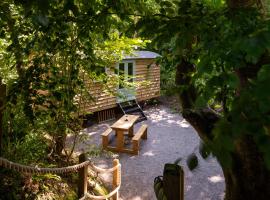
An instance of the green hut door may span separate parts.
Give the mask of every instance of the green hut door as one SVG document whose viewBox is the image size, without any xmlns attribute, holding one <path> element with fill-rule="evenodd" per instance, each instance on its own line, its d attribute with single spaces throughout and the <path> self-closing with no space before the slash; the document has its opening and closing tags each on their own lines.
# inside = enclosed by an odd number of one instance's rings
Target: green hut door
<svg viewBox="0 0 270 200">
<path fill-rule="evenodd" d="M 135 71 L 135 62 L 130 60 L 131 61 L 126 60 L 117 64 L 117 67 L 118 75 L 121 77 L 119 78 L 125 81 L 119 81 L 118 89 L 118 93 L 117 100 L 118 103 L 135 99 L 135 88 L 131 85 L 128 83 L 133 83 L 134 79 Z"/>
</svg>

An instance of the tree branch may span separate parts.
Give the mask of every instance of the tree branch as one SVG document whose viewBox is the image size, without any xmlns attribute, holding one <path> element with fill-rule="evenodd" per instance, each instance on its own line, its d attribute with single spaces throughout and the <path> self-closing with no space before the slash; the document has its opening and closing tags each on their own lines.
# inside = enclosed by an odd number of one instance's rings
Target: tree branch
<svg viewBox="0 0 270 200">
<path fill-rule="evenodd" d="M 183 117 L 192 125 L 197 132 L 200 137 L 203 141 L 208 141 L 208 142 L 213 140 L 213 136 L 212 131 L 215 125 L 219 120 L 221 117 L 219 114 L 210 108 L 204 108 L 202 109 L 195 109 L 197 110 L 187 109 L 183 110 L 182 113 Z"/>
<path fill-rule="evenodd" d="M 183 58 L 182 57 L 182 62 L 177 65 L 176 72 L 176 85 L 183 87 L 179 95 L 182 107 L 182 113 L 184 118 L 195 128 L 202 140 L 207 141 L 211 141 L 213 138 L 212 131 L 216 122 L 220 119 L 220 115 L 209 107 L 201 109 L 194 109 L 194 105 L 197 97 L 197 92 L 191 80 L 191 75 L 196 70 L 194 65 L 190 63 Z"/>
</svg>

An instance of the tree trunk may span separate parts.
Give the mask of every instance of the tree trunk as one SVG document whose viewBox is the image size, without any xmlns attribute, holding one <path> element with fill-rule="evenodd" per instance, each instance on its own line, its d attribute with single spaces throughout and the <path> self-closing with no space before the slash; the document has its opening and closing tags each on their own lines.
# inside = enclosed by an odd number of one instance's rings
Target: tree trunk
<svg viewBox="0 0 270 200">
<path fill-rule="evenodd" d="M 253 140 L 251 136 L 246 135 L 241 138 L 235 142 L 235 150 L 232 156 L 232 168 L 228 169 L 224 168 L 223 169 L 226 185 L 226 194 L 225 199 L 228 200 L 270 200 L 270 172 L 267 168 L 262 154 L 260 153 L 256 144 Z M 261 0 L 227 0 L 227 3 L 230 9 L 235 10 L 242 8 L 247 8 L 255 6 L 259 9 L 262 9 L 263 4 Z M 257 75 L 257 71 L 265 60 L 263 57 L 256 66 L 243 68 L 243 70 L 238 72 L 238 75 L 241 81 L 241 87 L 245 87 L 247 81 L 244 79 L 252 78 Z"/>
<path fill-rule="evenodd" d="M 56 136 L 55 139 L 55 147 L 54 151 L 56 155 L 60 156 L 62 155 L 62 151 L 63 151 L 65 146 L 66 136 L 64 135 L 62 136 Z"/>
<path fill-rule="evenodd" d="M 264 159 L 252 137 L 247 135 L 235 141 L 235 150 L 232 154 L 232 166 L 229 168 L 222 167 L 226 185 L 226 191 L 225 200 L 270 200 L 270 172 L 266 167 Z M 194 110 L 193 106 L 196 99 L 196 92 L 190 81 L 189 73 L 192 68 L 190 63 L 183 61 L 176 66 L 176 84 L 180 86 L 185 86 L 183 91 L 182 89 L 179 94 L 181 100 L 183 116 L 196 130 L 201 139 L 205 142 L 212 142 L 213 138 L 212 131 L 216 123 L 219 121 L 220 117 L 217 113 L 209 108 L 199 109 Z"/>
<path fill-rule="evenodd" d="M 187 88 L 183 88 L 181 92 L 180 93 L 180 99 L 182 107 L 182 110 L 192 108 L 196 97 L 195 89 L 191 83 L 191 77 L 187 75 L 195 71 L 195 66 L 187 61 L 183 58 L 182 58 L 180 63 L 176 66 L 176 74 L 175 81 L 176 85 L 181 86 L 179 87 L 183 86 Z"/>
<path fill-rule="evenodd" d="M 236 145 L 236 150 L 233 154 L 233 164 L 232 168 L 228 169 L 223 168 L 224 175 L 226 184 L 226 193 L 225 200 L 270 200 L 270 171 L 266 167 L 263 158 L 262 154 L 258 151 L 257 147 L 251 137 L 246 136 L 246 137 L 239 140 Z"/>
<path fill-rule="evenodd" d="M 234 9 L 243 8 L 250 7 L 260 2 L 259 0 L 227 0 L 227 6 L 228 4 L 229 8 Z"/>
<path fill-rule="evenodd" d="M 2 80 L 0 76 L 0 157 L 2 154 L 2 146 L 3 130 L 3 119 L 4 105 L 6 94 L 6 87 L 3 83 L 2 85 Z"/>
</svg>

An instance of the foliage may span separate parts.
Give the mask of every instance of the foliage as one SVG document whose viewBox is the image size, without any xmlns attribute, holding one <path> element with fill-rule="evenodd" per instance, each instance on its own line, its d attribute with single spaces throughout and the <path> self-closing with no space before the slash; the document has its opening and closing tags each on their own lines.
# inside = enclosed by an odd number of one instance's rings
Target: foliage
<svg viewBox="0 0 270 200">
<path fill-rule="evenodd" d="M 168 95 L 172 95 L 174 94 L 176 89 L 175 78 L 175 73 L 176 71 L 174 66 L 175 66 L 174 60 L 167 54 L 163 52 L 163 57 L 157 59 L 157 63 L 159 64 L 160 68 L 160 80 L 161 94 Z"/>
<path fill-rule="evenodd" d="M 60 154 L 64 147 L 65 136 L 69 133 L 76 133 L 80 130 L 81 122 L 78 117 L 81 113 L 81 101 L 79 97 L 85 94 L 89 96 L 89 91 L 84 87 L 85 79 L 98 80 L 107 83 L 109 78 L 105 74 L 105 67 L 111 66 L 115 62 L 121 60 L 124 54 L 130 54 L 135 47 L 142 47 L 148 42 L 137 38 L 130 38 L 123 33 L 127 26 L 134 21 L 134 16 L 127 16 L 122 13 L 130 12 L 135 8 L 139 8 L 140 4 L 130 2 L 133 7 L 127 6 L 125 1 L 114 2 L 100 1 L 84 2 L 70 1 L 56 1 L 46 0 L 41 2 L 33 1 L 15 1 L 5 0 L 0 3 L 1 30 L 0 49 L 0 63 L 3 64 L 0 74 L 8 85 L 8 95 L 7 100 L 10 113 L 6 121 L 12 124 L 16 122 L 21 123 L 16 117 L 20 118 L 25 127 L 23 129 L 27 130 L 20 134 L 20 139 L 27 135 L 27 131 L 36 130 L 43 135 L 47 134 L 51 139 L 51 147 L 54 154 Z M 11 131 L 5 135 L 19 134 L 12 126 L 5 130 Z M 23 116 L 17 115 L 19 110 Z M 128 10 L 118 9 L 124 7 Z"/>
<path fill-rule="evenodd" d="M 184 0 L 182 1 L 157 1 L 160 5 L 160 15 L 154 15 L 143 18 L 138 24 L 142 35 L 151 37 L 154 43 L 153 47 L 160 50 L 165 59 L 173 59 L 166 63 L 172 63 L 176 66 L 183 61 L 191 63 L 195 66 L 195 70 L 183 75 L 191 77 L 191 82 L 186 85 L 181 85 L 178 91 L 180 94 L 189 90 L 192 85 L 196 90 L 196 100 L 191 109 L 197 110 L 208 107 L 217 108 L 221 118 L 212 131 L 213 136 L 207 138 L 206 143 L 211 150 L 218 159 L 223 167 L 227 167 L 231 165 L 231 157 L 235 151 L 235 142 L 246 136 L 251 136 L 264 156 L 264 163 L 270 168 L 270 161 L 269 147 L 270 141 L 268 128 L 270 123 L 268 102 L 270 97 L 269 83 L 270 79 L 269 74 L 270 21 L 255 7 L 240 9 L 233 11 L 229 9 L 224 1 L 194 1 Z"/>
<path fill-rule="evenodd" d="M 1 198 L 9 200 L 14 199 L 14 200 L 21 199 L 20 196 L 21 198 L 20 194 L 22 193 L 22 189 L 21 184 L 22 176 L 18 173 L 7 169 L 1 168 L 0 171 L 0 182 L 1 186 L 0 188 Z"/>
<path fill-rule="evenodd" d="M 263 156 L 263 163 L 270 169 L 270 140 L 269 135 L 270 119 L 269 115 L 270 85 L 269 67 L 270 24 L 267 6 L 263 13 L 261 1 L 247 1 L 199 0 L 183 0 L 179 1 L 167 0 L 145 1 L 127 0 L 111 1 L 105 0 L 83 1 L 70 0 L 60 1 L 49 0 L 39 1 L 19 1 L 5 0 L 0 2 L 0 24 L 2 28 L 0 32 L 0 61 L 1 67 L 0 74 L 8 85 L 7 109 L 9 110 L 6 120 L 7 139 L 26 151 L 24 147 L 33 144 L 38 135 L 50 137 L 52 148 L 57 155 L 61 154 L 67 133 L 76 133 L 80 129 L 79 110 L 80 102 L 75 101 L 76 97 L 85 92 L 83 74 L 92 79 L 99 79 L 105 82 L 110 81 L 104 74 L 104 67 L 120 59 L 125 53 L 129 53 L 134 46 L 146 44 L 140 39 L 128 39 L 138 35 L 154 41 L 148 47 L 159 50 L 163 57 L 160 63 L 165 64 L 162 73 L 169 74 L 160 81 L 170 86 L 173 81 L 167 78 L 175 73 L 181 84 L 176 88 L 183 100 L 183 113 L 186 117 L 191 114 L 203 119 L 203 123 L 193 123 L 207 147 L 201 149 L 202 156 L 206 158 L 210 150 L 217 158 L 224 170 L 231 167 L 236 156 L 241 156 L 238 148 L 243 141 L 252 140 Z M 196 156 L 192 155 L 188 162 L 191 168 L 195 167 L 198 161 Z M 203 111 L 211 111 L 212 115 Z M 242 6 L 243 2 L 249 4 Z"/>
<path fill-rule="evenodd" d="M 9 54 L 4 50 L 10 45 L 7 40 L 3 39 L 0 38 L 0 66 L 1 64 L 0 73 L 0 77 L 2 78 L 2 82 L 6 84 L 7 84 L 11 81 L 17 78 L 17 74 L 15 69 L 14 68 L 10 69 L 9 65 L 10 66 L 14 65 L 14 59 L 10 59 Z"/>
<path fill-rule="evenodd" d="M 78 135 L 82 123 L 79 115 L 83 115 L 80 102 L 82 94 L 90 95 L 85 86 L 85 79 L 101 81 L 105 84 L 110 81 L 105 74 L 105 67 L 110 67 L 113 63 L 122 59 L 123 55 L 130 54 L 135 47 L 143 47 L 148 42 L 136 37 L 127 28 L 134 23 L 135 16 L 126 14 L 138 10 L 145 11 L 143 1 L 109 1 L 105 0 L 85 1 L 68 0 L 60 1 L 49 0 L 39 1 L 32 0 L 24 1 L 2 0 L 0 4 L 0 66 L 0 76 L 7 85 L 7 95 L 5 108 L 4 131 L 4 156 L 17 162 L 26 163 L 46 163 L 45 158 L 52 155 L 60 157 L 65 144 L 66 134 L 73 134 Z"/>
<path fill-rule="evenodd" d="M 36 164 L 40 161 L 44 161 L 44 155 L 46 154 L 47 146 L 45 142 L 44 143 L 44 138 L 39 135 L 35 135 L 35 133 L 30 133 L 26 135 L 23 140 L 17 140 L 10 142 L 9 140 L 4 146 L 5 152 L 3 156 L 10 158 L 14 161 L 17 162 L 25 164 L 36 163 Z"/>
<path fill-rule="evenodd" d="M 187 159 L 187 164 L 190 170 L 191 170 L 195 169 L 198 165 L 198 158 L 197 157 L 194 153 L 190 155 L 189 156 Z"/>
</svg>

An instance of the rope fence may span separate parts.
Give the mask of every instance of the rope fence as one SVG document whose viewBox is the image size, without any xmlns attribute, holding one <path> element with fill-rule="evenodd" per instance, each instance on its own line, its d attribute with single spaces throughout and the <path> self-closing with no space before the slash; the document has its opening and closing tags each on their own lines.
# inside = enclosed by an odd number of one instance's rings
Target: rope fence
<svg viewBox="0 0 270 200">
<path fill-rule="evenodd" d="M 28 166 L 16 163 L 15 163 L 4 158 L 1 158 L 0 156 L 0 166 L 4 167 L 5 168 L 14 170 L 18 172 L 29 173 L 34 174 L 36 173 L 41 174 L 50 173 L 59 174 L 76 172 L 80 169 L 87 166 L 91 164 L 91 161 L 86 161 L 82 163 L 75 165 L 66 167 L 58 168 L 43 168 Z"/>
<path fill-rule="evenodd" d="M 78 189 L 78 196 L 80 200 L 93 199 L 100 200 L 104 200 L 108 199 L 112 197 L 113 200 L 119 200 L 119 191 L 121 184 L 121 165 L 118 159 L 113 159 L 113 167 L 109 169 L 100 168 L 96 166 L 87 158 L 85 154 L 81 154 L 79 157 L 79 164 L 74 165 L 60 168 L 42 168 L 24 165 L 13 162 L 1 157 L 0 158 L 0 166 L 5 168 L 14 170 L 18 172 L 24 173 L 37 174 L 44 174 L 48 173 L 59 174 L 79 172 Z M 87 184 L 88 166 L 94 171 L 98 173 L 113 173 L 113 191 L 106 195 L 100 196 L 96 196 L 88 193 L 87 188 Z"/>
</svg>

